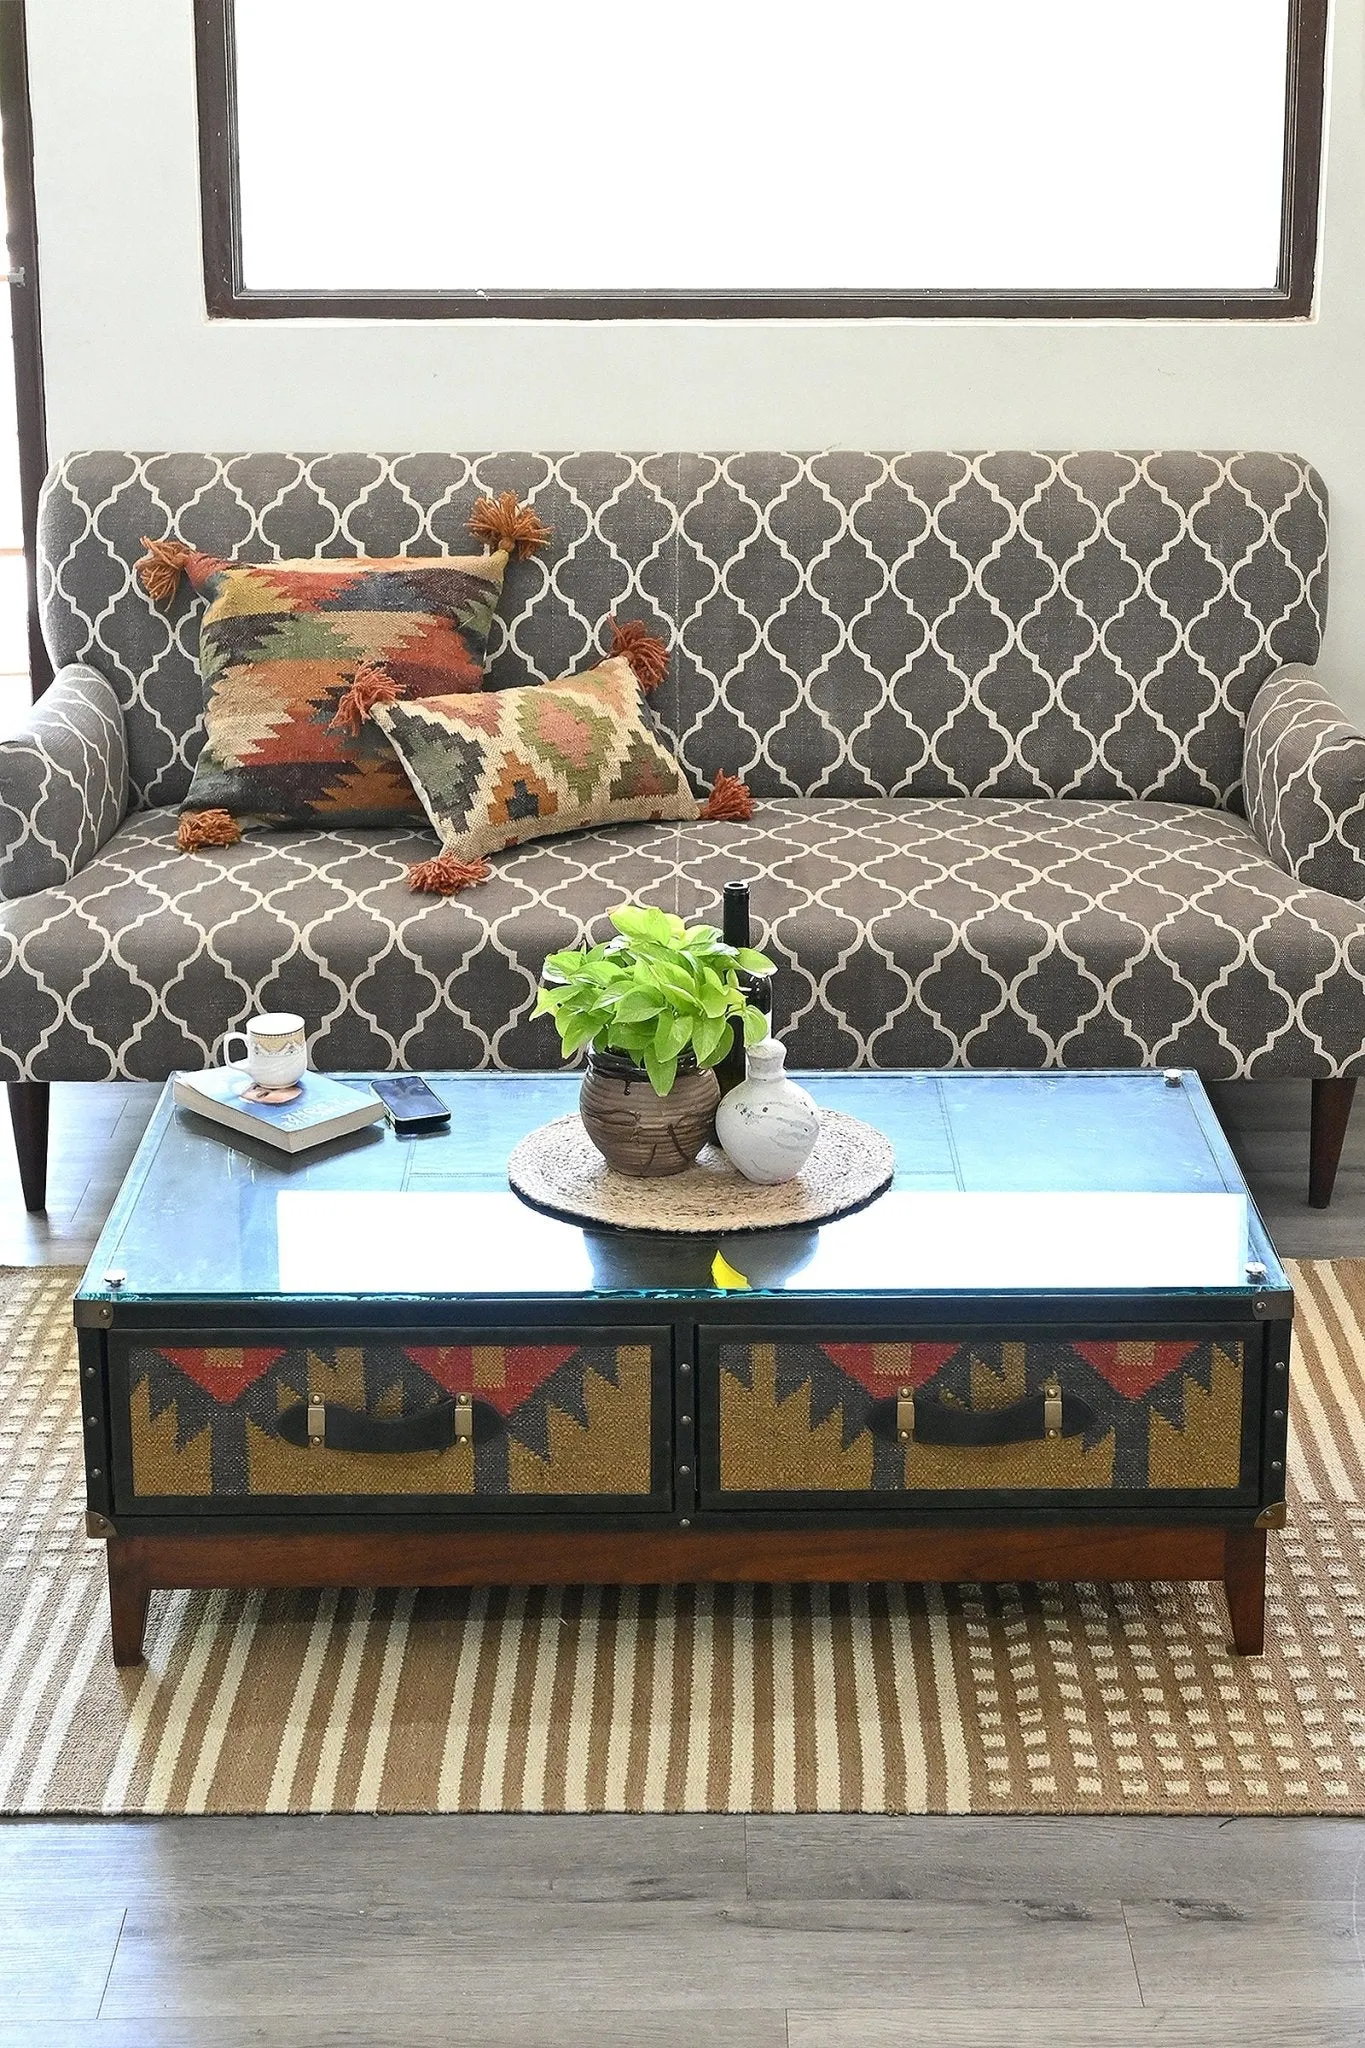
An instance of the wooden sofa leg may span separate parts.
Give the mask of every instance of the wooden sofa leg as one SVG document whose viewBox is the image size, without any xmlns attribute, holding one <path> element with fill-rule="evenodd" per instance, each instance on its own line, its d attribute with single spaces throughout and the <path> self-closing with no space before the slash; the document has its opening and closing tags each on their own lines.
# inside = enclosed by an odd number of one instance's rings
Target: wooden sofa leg
<svg viewBox="0 0 1365 2048">
<path fill-rule="evenodd" d="M 23 1081 L 7 1083 L 10 1111 L 25 1207 L 30 1212 L 42 1212 L 46 1206 L 46 1193 L 50 1083 Z"/>
<path fill-rule="evenodd" d="M 1308 1201 L 1312 1207 L 1326 1208 L 1330 1203 L 1356 1085 L 1355 1079 L 1314 1079 L 1312 1083 L 1309 1186 Z"/>
</svg>

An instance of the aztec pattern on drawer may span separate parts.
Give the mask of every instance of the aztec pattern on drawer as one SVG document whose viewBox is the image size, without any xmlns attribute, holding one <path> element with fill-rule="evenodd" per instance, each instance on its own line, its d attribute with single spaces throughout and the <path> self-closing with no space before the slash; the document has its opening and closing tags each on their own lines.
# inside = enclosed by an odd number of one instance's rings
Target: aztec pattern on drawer
<svg viewBox="0 0 1365 2048">
<path fill-rule="evenodd" d="M 1245 1363 L 1240 1339 L 1203 1340 L 852 1343 L 799 1341 L 719 1343 L 716 1376 L 720 1493 L 984 1490 L 1236 1490 L 1240 1485 Z M 1066 1395 L 1069 1430 L 1084 1407 L 1090 1413 L 1084 1427 L 1056 1438 L 971 1446 L 897 1440 L 896 1397 L 903 1392 L 958 1413 L 1005 1409 L 1042 1393 L 1051 1382 Z"/>
<path fill-rule="evenodd" d="M 141 1502 L 169 1498 L 222 1500 L 318 1496 L 474 1496 L 491 1500 L 529 1496 L 648 1496 L 654 1489 L 655 1348 L 649 1341 L 529 1342 L 441 1345 L 369 1337 L 353 1346 L 329 1340 L 249 1347 L 131 1347 L 128 1356 L 128 1429 L 133 1499 Z M 312 1399 L 352 1417 L 412 1418 L 462 1395 L 473 1395 L 473 1440 L 425 1450 L 351 1450 L 289 1441 L 281 1424 Z"/>
</svg>

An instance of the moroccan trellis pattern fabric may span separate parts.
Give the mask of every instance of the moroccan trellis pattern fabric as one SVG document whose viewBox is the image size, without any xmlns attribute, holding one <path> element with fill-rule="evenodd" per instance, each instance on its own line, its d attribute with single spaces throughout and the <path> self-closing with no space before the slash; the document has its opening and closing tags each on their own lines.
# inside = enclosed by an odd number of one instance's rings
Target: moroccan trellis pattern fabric
<svg viewBox="0 0 1365 2048">
<path fill-rule="evenodd" d="M 645 820 L 694 820 L 699 809 L 674 756 L 653 732 L 634 672 L 626 660 L 616 656 L 586 674 L 531 688 L 376 705 L 370 717 L 387 735 L 447 852 L 465 861 L 536 839 L 582 829 Z"/>
<path fill-rule="evenodd" d="M 776 959 L 775 1016 L 793 1068 L 1184 1065 L 1214 1076 L 1365 1072 L 1365 912 L 1276 868 L 1245 821 L 1222 811 L 1157 803 L 833 799 L 760 803 L 751 822 L 631 825 L 542 841 L 494 857 L 492 879 L 449 900 L 411 894 L 405 865 L 432 855 L 429 832 L 283 832 L 185 856 L 176 851 L 174 812 L 135 813 L 75 877 L 0 910 L 0 1008 L 4 1078 L 163 1077 L 172 1067 L 205 1065 L 229 1028 L 260 1007 L 309 1017 L 315 1062 L 326 1069 L 554 1068 L 560 1061 L 552 1021 L 530 1015 L 546 952 L 611 935 L 606 913 L 627 897 L 718 923 L 722 885 L 733 876 L 750 880 L 757 942 Z"/>
<path fill-rule="evenodd" d="M 1278 864 L 1302 880 L 1356 902 L 1365 901 L 1365 736 L 1348 723 L 1316 678 L 1301 667 L 1287 667 L 1263 686 L 1253 706 L 1247 732 L 1246 803 L 1251 825 Z"/>
<path fill-rule="evenodd" d="M 67 880 L 107 841 L 125 815 L 128 797 L 128 763 L 121 711 L 112 687 L 90 668 L 73 664 L 49 687 L 21 725 L 0 741 L 0 899 L 19 897 Z"/>
<path fill-rule="evenodd" d="M 210 597 L 199 634 L 207 735 L 186 801 L 188 810 L 224 809 L 247 824 L 390 824 L 422 816 L 411 786 L 381 729 L 347 706 L 357 675 L 380 674 L 406 698 L 481 690 L 488 633 L 509 557 L 500 550 L 480 556 L 370 560 L 287 560 L 265 566 L 228 564 L 200 554 L 190 558 L 185 572 L 195 590 Z"/>
<path fill-rule="evenodd" d="M 433 1347 L 395 1342 L 339 1347 L 139 1349 L 130 1357 L 128 1423 L 133 1491 L 138 1499 L 435 1495 L 648 1495 L 651 1491 L 652 1356 L 647 1346 L 550 1344 Z M 311 1399 L 381 1419 L 416 1415 L 453 1394 L 473 1395 L 473 1444 L 391 1455 L 296 1445 L 280 1429 L 281 1416 Z"/>
<path fill-rule="evenodd" d="M 570 455 L 136 455 L 106 452 L 66 458 L 43 495 L 40 573 L 45 629 L 58 660 L 91 662 L 123 709 L 134 812 L 75 872 L 0 908 L 0 1077 L 158 1076 L 215 1058 L 223 1033 L 263 1006 L 304 1013 L 323 1068 L 555 1066 L 553 1025 L 530 1015 L 545 953 L 607 932 L 606 912 L 628 896 L 714 921 L 726 879 L 750 880 L 759 940 L 778 961 L 775 1019 L 795 1067 L 1189 1064 L 1212 1076 L 1365 1072 L 1365 916 L 1293 853 L 1285 809 L 1284 865 L 1241 814 L 1247 716 L 1260 688 L 1281 666 L 1317 658 L 1326 596 L 1326 501 L 1320 479 L 1296 456 L 1261 453 Z M 404 871 L 437 850 L 431 832 L 402 828 L 273 831 L 235 847 L 178 855 L 171 830 L 202 745 L 197 606 L 186 592 L 162 612 L 133 579 L 143 534 L 174 532 L 238 562 L 457 554 L 476 497 L 513 489 L 555 532 L 543 555 L 511 565 L 488 643 L 488 683 L 503 692 L 582 672 L 600 660 L 605 619 L 639 619 L 669 643 L 671 670 L 648 708 L 696 791 L 722 770 L 744 776 L 758 801 L 751 823 L 636 823 L 541 840 L 494 854 L 492 879 L 446 900 L 413 896 Z M 1262 786 L 1287 752 L 1262 751 Z"/>
<path fill-rule="evenodd" d="M 1102 1494 L 1117 1490 L 1237 1490 L 1243 1431 L 1243 1347 L 1239 1341 L 1040 1341 L 985 1344 L 955 1342 L 726 1344 L 719 1353 L 719 1485 L 728 1494 L 1039 1490 Z M 970 1447 L 898 1440 L 894 1421 L 897 1391 L 976 1414 L 1005 1408 L 1040 1393 L 1049 1380 L 1087 1408 L 1092 1419 L 1081 1431 L 1055 1439 Z"/>
<path fill-rule="evenodd" d="M 236 562 L 339 555 L 463 554 L 475 498 L 513 488 L 555 532 L 543 555 L 512 566 L 488 647 L 493 687 L 547 681 L 592 665 L 605 617 L 640 618 L 669 644 L 672 668 L 652 707 L 677 744 L 694 788 L 709 788 L 718 769 L 744 777 L 756 796 L 972 795 L 1154 798 L 1236 806 L 1246 715 L 1258 687 L 1283 662 L 1316 660 L 1326 606 L 1327 506 L 1322 480 L 1298 458 L 1271 453 L 547 454 L 137 454 L 102 451 L 65 457 L 46 488 L 41 516 L 40 591 L 45 631 L 57 661 L 88 660 L 111 681 L 125 709 L 135 801 L 166 805 L 183 800 L 202 735 L 197 608 L 186 592 L 168 612 L 154 607 L 131 574 L 144 535 L 171 532 Z"/>
</svg>

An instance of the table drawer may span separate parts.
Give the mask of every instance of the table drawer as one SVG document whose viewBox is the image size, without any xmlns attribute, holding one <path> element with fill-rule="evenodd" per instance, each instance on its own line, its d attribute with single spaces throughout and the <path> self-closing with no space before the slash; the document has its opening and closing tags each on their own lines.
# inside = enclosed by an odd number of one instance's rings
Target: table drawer
<svg viewBox="0 0 1365 2048">
<path fill-rule="evenodd" d="M 699 1364 L 703 1397 L 702 1492 L 718 1504 L 754 1505 L 796 1495 L 867 1496 L 917 1497 L 922 1506 L 953 1496 L 1062 1495 L 1072 1502 L 1132 1494 L 1253 1500 L 1258 1484 L 1260 1371 L 1264 1334 L 1259 1329 L 1140 1338 L 1112 1335 L 964 1338 L 948 1333 L 930 1341 L 854 1341 L 804 1332 L 774 1332 L 771 1340 L 713 1328 L 703 1334 Z"/>
<path fill-rule="evenodd" d="M 156 1341 L 111 1337 L 109 1375 L 116 1507 L 155 1511 L 379 1510 L 513 1512 L 615 1505 L 642 1511 L 670 1504 L 671 1333 L 663 1327 L 625 1330 L 289 1333 L 282 1342 L 263 1342 L 260 1332 L 236 1332 L 205 1345 L 202 1332 L 174 1332 Z"/>
</svg>

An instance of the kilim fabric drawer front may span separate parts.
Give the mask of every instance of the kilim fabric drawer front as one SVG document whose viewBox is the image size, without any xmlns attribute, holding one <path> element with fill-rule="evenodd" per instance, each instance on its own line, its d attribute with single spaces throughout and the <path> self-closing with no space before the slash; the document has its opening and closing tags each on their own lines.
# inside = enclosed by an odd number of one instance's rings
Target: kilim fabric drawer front
<svg viewBox="0 0 1365 2048">
<path fill-rule="evenodd" d="M 670 1503 L 671 1336 L 658 1327 L 643 1330 L 288 1333 L 271 1344 L 257 1332 L 236 1332 L 206 1346 L 202 1331 L 110 1343 L 115 1500 L 124 1510 L 222 1515 L 272 1512 L 515 1512 L 666 1508 Z"/>
<path fill-rule="evenodd" d="M 844 1509 L 858 1502 L 883 1511 L 891 1497 L 916 1504 L 986 1505 L 1063 1498 L 1069 1506 L 1197 1502 L 1209 1505 L 1255 1501 L 1259 1481 L 1262 1329 L 1151 1334 L 1029 1332 L 1023 1336 L 943 1333 L 901 1342 L 878 1331 L 863 1341 L 808 1331 L 704 1331 L 700 1343 L 704 1497 L 734 1509 L 831 1494 Z"/>
</svg>

